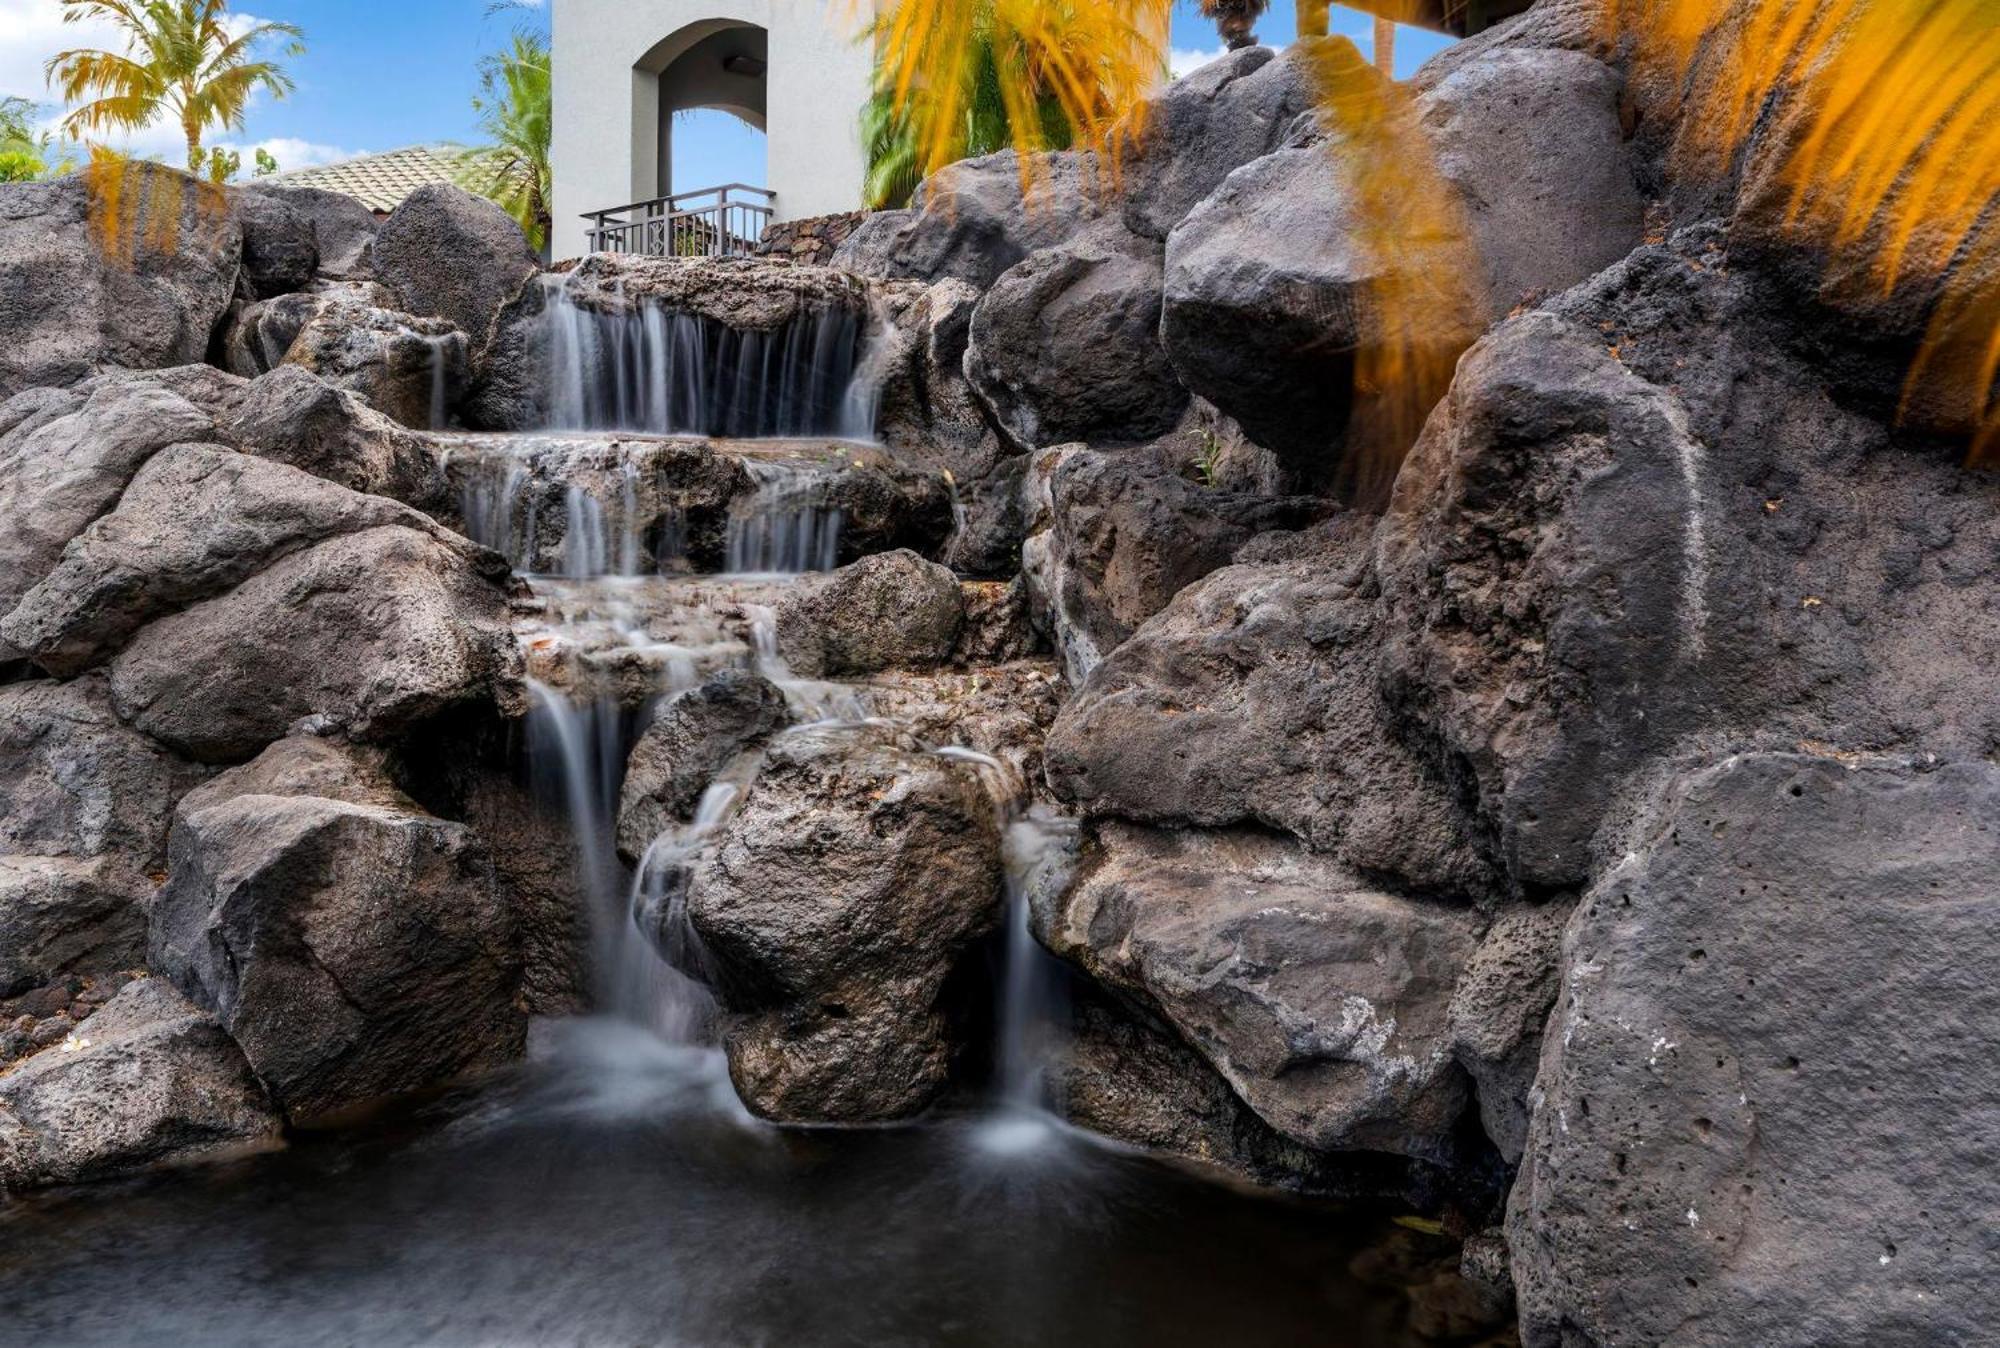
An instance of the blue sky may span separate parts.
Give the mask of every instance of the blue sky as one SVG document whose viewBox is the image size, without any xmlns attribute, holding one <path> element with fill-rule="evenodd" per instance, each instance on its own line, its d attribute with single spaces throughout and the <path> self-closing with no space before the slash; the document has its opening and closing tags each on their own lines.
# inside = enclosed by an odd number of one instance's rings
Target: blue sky
<svg viewBox="0 0 2000 1348">
<path fill-rule="evenodd" d="M 473 140 L 478 133 L 469 100 L 476 91 L 478 58 L 504 43 L 513 26 L 545 20 L 539 5 L 488 17 L 486 0 L 237 0 L 237 8 L 255 17 L 288 21 L 306 29 L 309 52 L 289 65 L 299 87 L 288 100 L 259 100 L 242 135 L 222 138 L 241 148 L 262 144 L 288 168 L 417 143 Z M 60 0 L 0 0 L 0 93 L 47 101 L 40 68 L 49 55 L 66 46 L 103 44 L 108 38 L 100 30 L 60 24 Z M 761 182 L 763 175 L 762 137 L 725 113 L 695 113 L 676 130 L 676 190 L 733 180 Z M 1176 69 L 1186 69 L 1221 51 L 1213 30 L 1190 1 L 1177 6 L 1171 39 Z M 1398 37 L 1398 73 L 1406 74 L 1444 45 L 1445 39 L 1405 27 Z M 1295 19 L 1291 0 L 1277 0 L 1257 31 L 1273 45 L 1291 40 Z M 1369 19 L 1335 5 L 1333 27 L 1368 47 Z M 136 148 L 160 154 L 175 151 L 178 133 L 163 128 L 135 139 Z"/>
</svg>

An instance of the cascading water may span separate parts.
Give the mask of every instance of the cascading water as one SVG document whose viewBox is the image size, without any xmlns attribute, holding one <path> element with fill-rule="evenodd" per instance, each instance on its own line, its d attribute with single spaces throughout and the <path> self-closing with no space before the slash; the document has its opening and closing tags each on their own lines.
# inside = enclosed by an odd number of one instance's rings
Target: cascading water
<svg viewBox="0 0 2000 1348">
<path fill-rule="evenodd" d="M 821 469 L 791 462 L 749 459 L 744 462 L 755 488 L 751 498 L 740 507 L 732 509 L 726 533 L 727 571 L 732 574 L 791 574 L 831 570 L 837 566 L 843 513 L 824 500 L 826 473 Z"/>
<path fill-rule="evenodd" d="M 861 310 L 836 304 L 808 309 L 774 332 L 745 331 L 647 302 L 606 311 L 578 303 L 566 276 L 547 277 L 544 316 L 551 381 L 547 408 L 549 429 L 684 434 L 739 439 L 822 435 L 866 440 L 874 435 L 874 396 L 865 357 L 869 320 Z"/>
</svg>

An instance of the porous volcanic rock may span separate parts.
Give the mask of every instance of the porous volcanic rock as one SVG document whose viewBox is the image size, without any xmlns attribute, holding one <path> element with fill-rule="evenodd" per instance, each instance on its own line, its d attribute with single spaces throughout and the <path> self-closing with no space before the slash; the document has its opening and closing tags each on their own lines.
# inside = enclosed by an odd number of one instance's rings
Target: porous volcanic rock
<svg viewBox="0 0 2000 1348">
<path fill-rule="evenodd" d="M 417 188 L 383 221 L 372 247 L 374 276 L 396 296 L 399 307 L 413 315 L 441 319 L 466 334 L 475 362 L 487 346 L 495 318 L 541 267 L 518 224 L 494 203 L 450 184 L 432 183 Z"/>
<path fill-rule="evenodd" d="M 146 978 L 130 983 L 71 1034 L 72 1048 L 43 1052 L 0 1076 L 0 1188 L 20 1189 L 104 1179 L 153 1167 L 226 1159 L 280 1145 L 280 1122 L 240 1051 L 215 1020 L 184 999 L 164 979 Z"/>
<path fill-rule="evenodd" d="M 150 964 L 218 1018 L 287 1117 L 297 1123 L 510 1060 L 521 1052 L 526 1019 L 515 999 L 521 968 L 516 927 L 483 847 L 464 826 L 430 817 L 380 777 L 377 765 L 324 742 L 294 740 L 275 745 L 255 762 L 216 778 L 182 799 L 173 829 L 171 877 L 151 908 Z"/>
<path fill-rule="evenodd" d="M 864 675 L 891 668 L 935 666 L 951 659 L 964 619 L 964 600 L 957 578 L 947 569 L 905 549 L 868 556 L 791 595 L 776 612 L 779 650 L 795 673 L 814 677 Z"/>
<path fill-rule="evenodd" d="M 386 496 L 421 509 L 436 508 L 445 494 L 445 474 L 437 453 L 423 439 L 348 392 L 295 365 L 282 365 L 246 385 L 230 416 L 218 422 L 222 435 L 246 451 L 305 471 L 358 492 Z"/>
<path fill-rule="evenodd" d="M 468 346 L 465 332 L 440 319 L 414 316 L 343 297 L 323 302 L 299 330 L 284 359 L 284 363 L 299 366 L 338 387 L 354 391 L 372 407 L 408 427 L 441 429 L 462 397 L 468 378 Z"/>
<path fill-rule="evenodd" d="M 380 224 L 370 209 L 353 196 L 331 190 L 273 182 L 253 182 L 236 189 L 238 198 L 261 196 L 275 199 L 310 221 L 317 255 L 316 274 L 329 279 L 367 279 L 372 276 L 371 252 Z"/>
<path fill-rule="evenodd" d="M 2000 895 L 2000 773 L 1991 762 L 1937 763 L 1750 753 L 1686 767 L 1640 810 L 1627 839 L 1630 850 L 1583 898 L 1564 940 L 1560 998 L 1544 1047 L 1525 1162 L 1510 1203 L 1507 1231 L 1525 1344 L 1538 1348 L 1581 1342 L 1805 1345 L 1979 1342 L 1989 1335 L 1997 1282 L 1990 1215 L 2000 1203 L 1990 1159 L 2000 1142 L 1992 1061 L 2000 1048 L 2000 993 L 1985 972 Z"/>
<path fill-rule="evenodd" d="M 321 261 L 314 217 L 297 201 L 283 194 L 270 192 L 231 191 L 230 208 L 242 234 L 241 279 L 255 298 L 263 299 L 303 290 L 315 279 Z"/>
<path fill-rule="evenodd" d="M 733 1080 L 746 1103 L 762 1116 L 792 1122 L 860 1122 L 908 1117 L 931 1103 L 945 1086 L 953 1048 L 943 997 L 948 976 L 970 945 L 998 923 L 1003 884 L 995 807 L 973 766 L 913 749 L 878 730 L 801 730 L 776 738 L 746 799 L 691 880 L 686 909 L 724 1008 L 724 1036 Z"/>
<path fill-rule="evenodd" d="M 654 840 L 675 823 L 691 821 L 704 791 L 738 755 L 786 725 L 789 717 L 784 694 L 766 678 L 746 670 L 730 668 L 667 701 L 643 731 L 628 756 L 617 817 L 617 845 L 628 861 L 638 863 Z"/>
</svg>

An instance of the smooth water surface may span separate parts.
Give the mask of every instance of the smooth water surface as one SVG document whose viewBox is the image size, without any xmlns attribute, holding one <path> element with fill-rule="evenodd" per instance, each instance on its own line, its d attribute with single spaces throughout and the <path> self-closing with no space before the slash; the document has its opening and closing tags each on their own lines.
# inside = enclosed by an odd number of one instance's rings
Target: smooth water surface
<svg viewBox="0 0 2000 1348">
<path fill-rule="evenodd" d="M 433 1106 L 416 1119 L 222 1168 L 0 1204 L 0 1343 L 84 1345 L 643 1345 L 1355 1345 L 1414 1345 L 1409 1296 L 1372 1270 L 1447 1259 L 1449 1245 L 1389 1226 L 1382 1215 L 1247 1195 L 1032 1119 L 961 1116 L 906 1129 L 781 1130 L 751 1121 L 734 1101 L 717 1051 L 675 1047 L 612 1021 L 553 1026 L 535 1064 L 514 1078 Z"/>
</svg>

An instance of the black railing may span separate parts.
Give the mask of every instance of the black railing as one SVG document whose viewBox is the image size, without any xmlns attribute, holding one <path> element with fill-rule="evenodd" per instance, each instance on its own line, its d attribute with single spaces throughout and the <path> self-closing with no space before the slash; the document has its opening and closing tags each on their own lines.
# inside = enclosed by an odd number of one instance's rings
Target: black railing
<svg viewBox="0 0 2000 1348">
<path fill-rule="evenodd" d="M 775 192 L 742 184 L 729 184 L 586 213 L 589 251 L 654 256 L 712 257 L 753 253 L 773 217 Z"/>
</svg>

